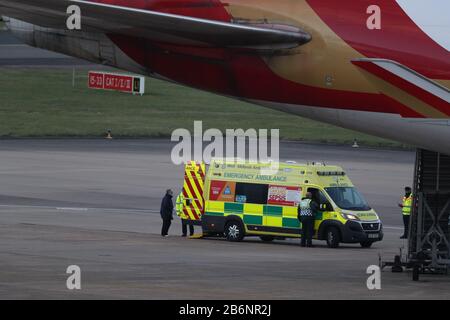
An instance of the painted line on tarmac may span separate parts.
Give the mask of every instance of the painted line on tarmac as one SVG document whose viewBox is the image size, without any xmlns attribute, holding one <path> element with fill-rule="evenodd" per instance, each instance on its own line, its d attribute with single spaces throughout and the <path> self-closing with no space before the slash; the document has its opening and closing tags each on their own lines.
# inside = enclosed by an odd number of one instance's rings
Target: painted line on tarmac
<svg viewBox="0 0 450 320">
<path fill-rule="evenodd" d="M 62 207 L 44 206 L 22 205 L 0 205 L 0 209 L 3 208 L 12 208 L 17 209 L 21 208 L 36 209 L 44 209 L 48 210 L 67 211 L 107 211 L 124 212 L 131 213 L 129 212 L 155 213 L 159 213 L 159 210 L 145 209 L 123 208 L 118 208 L 96 207 Z"/>
<path fill-rule="evenodd" d="M 87 211 L 90 209 L 86 208 L 82 208 L 66 207 L 58 207 L 54 209 L 57 209 L 55 210 L 71 211 Z"/>
<path fill-rule="evenodd" d="M 42 206 L 20 205 L 0 205 L 0 209 L 3 208 L 19 208 L 42 209 L 52 210 L 65 211 L 77 211 L 81 212 L 94 211 L 111 211 L 121 213 L 119 212 L 128 213 L 134 212 L 145 213 L 159 213 L 159 210 L 149 209 L 143 209 L 123 208 L 119 208 L 97 207 L 62 207 Z M 403 227 L 389 226 L 383 226 L 383 229 L 399 230 L 403 230 Z"/>
<path fill-rule="evenodd" d="M 42 209 L 62 211 L 76 211 L 80 212 L 95 211 L 105 211 L 124 212 L 131 213 L 129 212 L 150 213 L 159 213 L 159 210 L 149 209 L 144 209 L 122 208 L 118 208 L 96 207 L 62 207 L 42 206 L 20 205 L 0 205 L 0 209 L 3 208 L 23 208 L 38 209 Z M 389 226 L 383 226 L 383 229 L 399 230 L 403 230 L 403 227 Z"/>
<path fill-rule="evenodd" d="M 389 229 L 398 230 L 402 230 L 405 228 L 401 227 L 389 226 L 383 226 L 383 229 Z"/>
</svg>

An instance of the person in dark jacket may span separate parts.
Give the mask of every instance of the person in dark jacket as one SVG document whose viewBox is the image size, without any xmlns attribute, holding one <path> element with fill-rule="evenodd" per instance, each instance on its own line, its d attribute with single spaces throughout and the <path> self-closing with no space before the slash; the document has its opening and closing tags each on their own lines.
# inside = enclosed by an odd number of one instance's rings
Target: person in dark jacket
<svg viewBox="0 0 450 320">
<path fill-rule="evenodd" d="M 302 225 L 301 234 L 301 247 L 312 247 L 312 239 L 314 235 L 314 231 L 315 219 L 316 215 L 319 210 L 319 205 L 313 199 L 312 192 L 307 192 L 305 198 L 303 198 L 299 205 L 298 210 L 298 217 Z"/>
<path fill-rule="evenodd" d="M 162 200 L 160 212 L 161 217 L 163 221 L 162 227 L 161 234 L 164 237 L 168 235 L 169 227 L 170 229 L 171 222 L 173 219 L 173 211 L 174 207 L 172 197 L 173 199 L 173 191 L 170 189 L 168 189 L 165 195 Z"/>
</svg>

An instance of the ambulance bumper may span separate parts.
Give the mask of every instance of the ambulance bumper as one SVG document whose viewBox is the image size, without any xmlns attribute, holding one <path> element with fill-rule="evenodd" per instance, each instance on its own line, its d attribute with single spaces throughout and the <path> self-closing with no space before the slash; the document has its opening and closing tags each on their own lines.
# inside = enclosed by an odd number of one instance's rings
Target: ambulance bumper
<svg viewBox="0 0 450 320">
<path fill-rule="evenodd" d="M 367 222 L 361 221 L 348 221 L 343 225 L 342 232 L 342 242 L 347 243 L 351 243 L 368 242 L 366 241 L 375 242 L 383 240 L 384 235 L 381 221 L 376 221 Z"/>
<path fill-rule="evenodd" d="M 224 233 L 225 225 L 225 221 L 224 217 L 216 217 L 214 216 L 204 215 L 201 222 L 202 224 L 202 228 L 204 233 L 209 234 L 222 234 Z"/>
</svg>

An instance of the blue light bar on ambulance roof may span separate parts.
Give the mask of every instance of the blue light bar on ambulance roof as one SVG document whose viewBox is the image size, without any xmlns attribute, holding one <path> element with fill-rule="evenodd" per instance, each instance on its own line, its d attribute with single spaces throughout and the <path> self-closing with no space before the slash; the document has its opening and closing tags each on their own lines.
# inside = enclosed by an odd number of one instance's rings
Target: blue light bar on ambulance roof
<svg viewBox="0 0 450 320">
<path fill-rule="evenodd" d="M 317 175 L 322 176 L 345 176 L 345 172 L 343 171 L 317 171 Z"/>
</svg>

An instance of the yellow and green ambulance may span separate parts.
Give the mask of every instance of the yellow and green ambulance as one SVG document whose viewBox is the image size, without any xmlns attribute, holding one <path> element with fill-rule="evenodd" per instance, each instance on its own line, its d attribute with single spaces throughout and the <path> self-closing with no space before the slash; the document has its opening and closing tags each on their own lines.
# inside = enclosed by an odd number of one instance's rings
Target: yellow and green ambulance
<svg viewBox="0 0 450 320">
<path fill-rule="evenodd" d="M 326 241 L 329 247 L 338 247 L 340 243 L 359 243 L 363 247 L 369 247 L 374 243 L 383 239 L 382 223 L 376 213 L 367 203 L 352 183 L 342 168 L 318 163 L 303 164 L 289 163 L 277 163 L 265 164 L 223 159 L 213 159 L 207 171 L 204 164 L 190 163 L 186 165 L 184 185 L 183 189 L 185 218 L 201 223 L 204 236 L 224 236 L 230 241 L 241 241 L 247 236 L 258 236 L 264 241 L 271 241 L 275 239 L 300 238 L 301 224 L 298 219 L 298 204 L 307 192 L 311 192 L 316 202 L 320 204 L 321 212 L 316 216 L 315 229 L 315 239 Z"/>
</svg>

